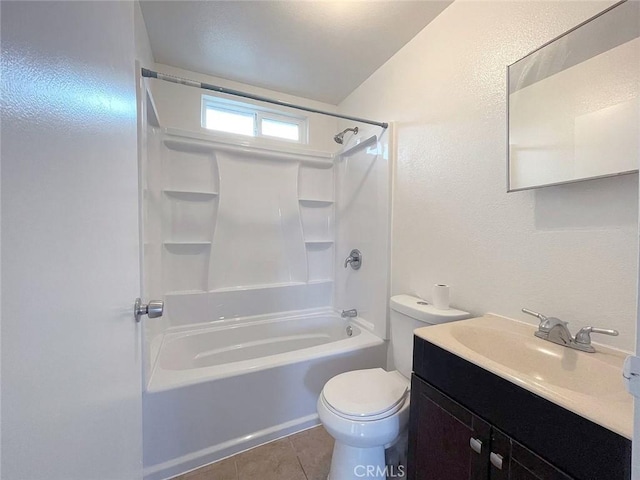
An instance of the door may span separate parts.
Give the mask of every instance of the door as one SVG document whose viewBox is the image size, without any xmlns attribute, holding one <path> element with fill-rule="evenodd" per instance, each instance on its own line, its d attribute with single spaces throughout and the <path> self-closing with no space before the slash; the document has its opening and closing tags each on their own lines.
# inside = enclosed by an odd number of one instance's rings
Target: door
<svg viewBox="0 0 640 480">
<path fill-rule="evenodd" d="M 140 331 L 132 316 L 133 303 L 140 290 L 138 217 L 138 174 L 136 148 L 136 107 L 134 69 L 133 2 L 1 2 L 2 68 L 1 198 L 2 318 L 1 477 L 5 480 L 125 480 L 141 478 L 141 390 Z"/>
</svg>

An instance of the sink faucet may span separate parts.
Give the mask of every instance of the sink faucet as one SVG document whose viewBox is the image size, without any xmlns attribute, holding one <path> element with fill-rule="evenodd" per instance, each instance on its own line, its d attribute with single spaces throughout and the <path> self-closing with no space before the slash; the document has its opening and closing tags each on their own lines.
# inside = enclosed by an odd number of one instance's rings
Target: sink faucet
<svg viewBox="0 0 640 480">
<path fill-rule="evenodd" d="M 348 310 L 342 310 L 341 315 L 342 318 L 352 318 L 357 317 L 358 314 L 356 309 L 352 309 Z"/>
<path fill-rule="evenodd" d="M 534 334 L 536 337 L 570 348 L 589 353 L 594 353 L 595 349 L 591 344 L 590 333 L 596 333 L 614 336 L 620 335 L 617 330 L 596 328 L 588 326 L 581 329 L 574 338 L 567 327 L 568 323 L 557 318 L 553 317 L 548 317 L 540 313 L 523 308 L 523 312 L 536 317 L 540 320 L 538 330 Z"/>
</svg>

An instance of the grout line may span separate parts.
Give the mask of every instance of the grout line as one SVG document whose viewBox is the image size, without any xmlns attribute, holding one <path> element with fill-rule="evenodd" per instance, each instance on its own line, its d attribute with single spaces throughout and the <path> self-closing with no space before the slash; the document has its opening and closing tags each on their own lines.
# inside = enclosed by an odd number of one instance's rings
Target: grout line
<svg viewBox="0 0 640 480">
<path fill-rule="evenodd" d="M 296 455 L 296 457 L 300 466 L 301 470 L 302 471 L 304 476 L 306 480 L 308 480 L 307 472 L 306 471 L 303 466 L 301 461 L 298 455 Z"/>
<path fill-rule="evenodd" d="M 306 471 L 298 454 L 292 439 L 293 434 L 290 435 L 286 437 L 289 441 L 291 448 L 293 452 L 296 456 L 296 458 L 305 478 L 305 480 L 308 480 L 308 476 Z"/>
</svg>

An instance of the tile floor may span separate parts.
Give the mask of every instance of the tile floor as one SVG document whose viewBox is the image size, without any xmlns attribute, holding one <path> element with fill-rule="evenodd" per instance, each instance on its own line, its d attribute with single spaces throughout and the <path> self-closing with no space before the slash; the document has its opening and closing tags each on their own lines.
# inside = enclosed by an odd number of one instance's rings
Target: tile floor
<svg viewBox="0 0 640 480">
<path fill-rule="evenodd" d="M 321 425 L 260 446 L 174 478 L 173 480 L 326 480 L 329 470 L 333 445 L 333 439 Z"/>
</svg>

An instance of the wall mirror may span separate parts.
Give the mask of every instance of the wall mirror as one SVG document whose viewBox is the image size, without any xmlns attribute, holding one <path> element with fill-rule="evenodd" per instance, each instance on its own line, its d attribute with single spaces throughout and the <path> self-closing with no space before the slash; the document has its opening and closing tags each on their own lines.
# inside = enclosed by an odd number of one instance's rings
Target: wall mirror
<svg viewBox="0 0 640 480">
<path fill-rule="evenodd" d="M 508 192 L 628 173 L 637 172 L 640 159 L 640 1 L 628 0 L 616 4 L 603 12 L 548 43 L 509 66 L 507 75 L 508 95 Z"/>
</svg>

